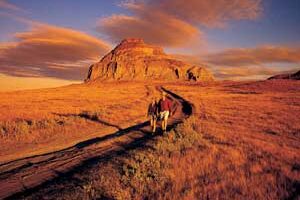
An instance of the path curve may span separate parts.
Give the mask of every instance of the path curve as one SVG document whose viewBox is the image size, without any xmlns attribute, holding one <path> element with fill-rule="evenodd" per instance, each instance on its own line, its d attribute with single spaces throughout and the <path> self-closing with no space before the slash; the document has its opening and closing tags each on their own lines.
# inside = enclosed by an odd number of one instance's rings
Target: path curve
<svg viewBox="0 0 300 200">
<path fill-rule="evenodd" d="M 46 182 L 58 177 L 74 168 L 84 164 L 90 160 L 103 157 L 114 154 L 115 152 L 126 151 L 129 147 L 132 148 L 145 142 L 153 137 L 149 135 L 150 131 L 149 122 L 145 120 L 145 122 L 132 126 L 104 136 L 94 138 L 78 143 L 75 145 L 61 150 L 40 155 L 33 156 L 8 162 L 0 165 L 0 199 L 8 198 L 12 198 L 16 195 L 22 194 L 39 186 Z M 187 118 L 193 113 L 194 108 L 192 104 L 178 95 L 158 85 L 155 90 L 167 92 L 170 99 L 172 99 L 174 107 L 174 112 L 169 122 L 168 131 Z"/>
</svg>

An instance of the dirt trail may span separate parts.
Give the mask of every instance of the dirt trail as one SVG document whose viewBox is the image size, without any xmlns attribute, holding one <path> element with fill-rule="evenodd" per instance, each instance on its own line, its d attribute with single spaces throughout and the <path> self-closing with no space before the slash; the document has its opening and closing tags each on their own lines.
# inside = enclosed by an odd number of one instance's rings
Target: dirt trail
<svg viewBox="0 0 300 200">
<path fill-rule="evenodd" d="M 121 129 L 116 132 L 100 137 L 93 138 L 89 140 L 83 141 L 73 146 L 61 150 L 40 155 L 37 155 L 8 162 L 0 165 L 0 199 L 8 198 L 16 194 L 20 194 L 41 185 L 46 182 L 58 177 L 76 167 L 82 165 L 86 162 L 92 159 L 104 157 L 113 154 L 114 152 L 125 151 L 129 147 L 133 147 L 141 144 L 152 137 L 150 133 L 149 121 L 144 122 L 124 129 Z M 174 112 L 169 122 L 168 130 L 172 129 L 177 124 L 192 114 L 193 108 L 191 104 L 181 97 L 161 87 L 155 87 L 159 91 L 165 90 L 174 103 Z"/>
</svg>

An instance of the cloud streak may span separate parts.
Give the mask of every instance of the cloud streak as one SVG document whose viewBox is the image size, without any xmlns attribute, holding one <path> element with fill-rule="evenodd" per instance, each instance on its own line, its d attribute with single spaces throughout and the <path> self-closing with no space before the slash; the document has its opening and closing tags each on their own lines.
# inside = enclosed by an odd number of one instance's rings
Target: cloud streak
<svg viewBox="0 0 300 200">
<path fill-rule="evenodd" d="M 10 3 L 6 0 L 0 0 L 0 9 L 3 9 L 15 11 L 24 11 L 23 9 L 11 3 Z"/>
<path fill-rule="evenodd" d="M 215 76 L 219 78 L 220 79 L 235 79 L 239 80 L 246 79 L 251 79 L 266 78 L 282 72 L 283 70 L 276 69 L 269 67 L 256 66 L 252 66 L 250 67 L 242 67 L 238 68 L 234 67 L 219 67 L 215 68 Z"/>
<path fill-rule="evenodd" d="M 300 63 L 300 48 L 296 48 L 281 46 L 261 46 L 263 47 L 251 48 L 242 48 L 225 50 L 225 51 L 207 56 L 206 61 L 211 64 L 225 66 L 241 66 L 258 65 L 272 63 Z"/>
<path fill-rule="evenodd" d="M 299 70 L 300 58 L 300 48 L 296 47 L 278 46 L 260 46 L 262 47 L 250 48 L 243 48 L 229 49 L 218 53 L 205 55 L 173 55 L 175 58 L 198 65 L 207 67 L 211 69 L 216 77 L 220 79 L 234 79 L 238 80 L 247 79 L 257 79 L 266 78 L 276 74 L 280 74 L 285 73 L 288 71 L 294 71 Z M 273 66 L 277 65 L 277 67 Z"/>
<path fill-rule="evenodd" d="M 188 0 L 190 1 L 182 0 L 149 0 L 145 3 L 141 3 L 146 9 L 151 10 L 159 10 L 179 19 L 184 20 L 190 23 L 204 25 L 208 27 L 213 27 L 224 26 L 224 24 L 230 20 L 252 20 L 257 18 L 261 15 L 263 10 L 262 5 L 262 0 L 197 0 Z M 130 5 L 130 3 L 126 5 Z"/>
<path fill-rule="evenodd" d="M 37 23 L 31 23 L 32 27 L 30 31 L 15 34 L 16 41 L 7 43 L 0 43 L 0 73 L 14 76 L 35 77 L 52 77 L 73 80 L 82 80 L 87 69 L 88 63 L 93 62 L 109 50 L 109 45 L 101 40 L 81 32 L 66 28 Z"/>
</svg>

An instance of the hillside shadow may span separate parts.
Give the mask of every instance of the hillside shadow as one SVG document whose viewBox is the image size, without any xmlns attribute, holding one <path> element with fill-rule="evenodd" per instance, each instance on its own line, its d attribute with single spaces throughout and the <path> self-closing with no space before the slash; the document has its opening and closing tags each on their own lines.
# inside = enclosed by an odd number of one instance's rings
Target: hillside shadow
<svg viewBox="0 0 300 200">
<path fill-rule="evenodd" d="M 27 196 L 44 188 L 49 188 L 54 184 L 72 184 L 77 185 L 83 181 L 85 180 L 83 180 L 77 179 L 74 175 L 75 173 L 82 172 L 86 169 L 88 169 L 92 167 L 101 162 L 107 162 L 114 158 L 116 156 L 126 156 L 127 152 L 127 151 L 139 148 L 144 147 L 149 140 L 153 138 L 150 134 L 146 134 L 142 137 L 136 139 L 131 142 L 126 144 L 122 143 L 123 144 L 119 143 L 122 147 L 121 149 L 117 150 L 112 150 L 100 155 L 92 157 L 86 160 L 85 160 L 78 165 L 73 167 L 68 171 L 66 172 L 61 172 L 56 170 L 52 170 L 56 173 L 57 177 L 53 178 L 54 179 L 47 180 L 39 185 L 31 188 L 26 188 L 26 190 L 21 192 L 16 193 L 4 199 L 9 200 L 22 199 Z M 92 144 L 96 142 L 94 142 L 89 143 Z"/>
<path fill-rule="evenodd" d="M 73 146 L 79 149 L 83 148 L 90 145 L 105 141 L 111 139 L 119 137 L 124 135 L 132 131 L 139 131 L 146 132 L 141 130 L 141 129 L 149 125 L 149 121 L 145 121 L 145 122 L 135 125 L 129 127 L 124 129 L 122 129 L 114 133 L 100 137 L 93 138 L 89 140 L 88 140 L 78 143 L 75 145 Z"/>
<path fill-rule="evenodd" d="M 149 121 L 145 121 L 145 122 L 135 125 L 129 127 L 104 136 L 102 137 L 96 137 L 76 144 L 67 148 L 62 149 L 57 151 L 49 152 L 51 153 L 40 154 L 19 159 L 0 164 L 0 167 L 11 164 L 15 162 L 18 162 L 27 160 L 39 157 L 46 156 L 53 154 L 62 153 L 66 151 L 69 151 L 75 148 L 77 149 L 81 149 L 88 146 L 102 142 L 115 138 L 120 137 L 132 131 L 140 131 L 146 134 L 151 132 L 144 131 L 146 130 L 140 130 L 143 128 L 149 125 Z M 25 164 L 19 167 L 9 171 L 3 172 L 0 173 L 0 176 L 3 176 L 4 174 L 11 173 L 16 173 L 22 169 L 30 167 L 33 163 L 25 163 Z M 34 164 L 39 164 L 42 162 L 38 162 Z M 45 161 L 49 162 L 49 159 Z"/>
<path fill-rule="evenodd" d="M 99 119 L 100 118 L 94 115 L 92 116 L 87 113 L 71 114 L 67 114 L 55 113 L 51 113 L 60 117 L 78 117 L 88 120 L 102 124 L 108 126 L 116 128 L 119 130 L 123 129 L 121 127 L 110 123 L 103 120 Z"/>
<path fill-rule="evenodd" d="M 136 138 L 132 137 L 133 141 L 129 143 L 121 142 L 116 143 L 122 148 L 118 149 L 113 149 L 102 154 L 87 159 L 83 161 L 78 165 L 73 167 L 69 171 L 65 172 L 61 172 L 54 169 L 53 170 L 56 174 L 58 176 L 50 180 L 47 180 L 39 185 L 31 188 L 26 188 L 26 190 L 21 192 L 16 193 L 4 199 L 21 199 L 25 196 L 27 196 L 41 189 L 51 187 L 51 185 L 65 182 L 69 184 L 73 183 L 76 185 L 82 181 L 73 176 L 76 173 L 81 172 L 101 162 L 106 162 L 111 160 L 116 156 L 126 156 L 129 150 L 132 150 L 146 147 L 148 142 L 157 136 L 162 134 L 150 135 L 151 132 L 143 129 L 149 125 L 149 121 L 145 121 L 145 122 L 132 126 L 102 137 L 98 137 L 78 143 L 73 146 L 69 148 L 58 151 L 55 153 L 62 153 L 65 151 L 69 151 L 73 148 L 77 149 L 81 149 L 89 146 L 95 144 L 130 133 L 132 131 L 139 131 L 144 134 L 141 138 Z M 177 121 L 167 126 L 169 131 L 183 121 Z M 157 130 L 158 133 L 162 132 L 159 127 Z M 13 173 L 18 173 L 15 169 Z M 39 162 L 35 164 L 40 164 Z M 49 160 L 46 161 L 49 162 Z"/>
</svg>

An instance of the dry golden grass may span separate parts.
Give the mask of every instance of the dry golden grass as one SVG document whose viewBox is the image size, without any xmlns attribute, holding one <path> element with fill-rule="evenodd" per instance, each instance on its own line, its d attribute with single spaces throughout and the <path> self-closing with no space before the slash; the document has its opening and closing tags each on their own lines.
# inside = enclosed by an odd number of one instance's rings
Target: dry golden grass
<svg viewBox="0 0 300 200">
<path fill-rule="evenodd" d="M 62 148 L 80 141 L 97 136 L 107 134 L 120 128 L 124 128 L 137 123 L 145 118 L 145 108 L 150 100 L 152 89 L 140 84 L 122 82 L 124 83 L 109 83 L 98 86 L 75 85 L 64 87 L 49 89 L 33 90 L 13 92 L 0 92 L 0 162 L 6 160 L 14 159 L 28 155 L 45 152 Z"/>
<path fill-rule="evenodd" d="M 22 197 L 28 199 L 37 199 L 41 197 L 47 197 L 51 199 L 95 199 L 99 198 L 110 199 L 273 199 L 299 199 L 300 187 L 300 125 L 299 121 L 300 105 L 300 81 L 268 81 L 267 82 L 241 83 L 233 82 L 217 83 L 212 85 L 194 84 L 166 84 L 165 87 L 193 103 L 196 111 L 194 115 L 169 133 L 169 137 L 157 137 L 147 142 L 145 146 L 134 149 L 105 161 L 100 161 L 70 174 L 66 179 L 60 179 L 44 188 Z"/>
<path fill-rule="evenodd" d="M 201 199 L 205 198 L 214 199 L 218 198 L 233 199 L 294 199 L 299 198 L 300 186 L 300 116 L 300 81 L 276 81 L 266 81 L 251 83 L 230 83 L 211 87 L 183 86 L 169 86 L 170 89 L 190 100 L 195 105 L 198 117 L 201 121 L 199 125 L 204 138 L 211 148 L 206 154 L 202 152 L 192 153 L 182 159 L 177 159 L 176 166 L 183 170 L 174 170 L 176 177 L 185 177 L 190 187 L 190 195 L 194 198 L 198 197 Z M 178 193 L 184 181 L 181 181 L 181 185 L 175 187 L 170 195 Z M 192 165 L 192 170 L 185 176 L 187 167 Z M 196 155 L 202 159 L 194 159 Z M 192 159 L 191 165 L 186 164 Z M 189 176 L 194 177 L 189 180 Z"/>
</svg>

